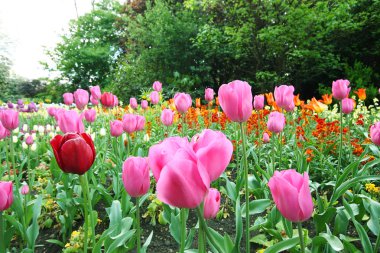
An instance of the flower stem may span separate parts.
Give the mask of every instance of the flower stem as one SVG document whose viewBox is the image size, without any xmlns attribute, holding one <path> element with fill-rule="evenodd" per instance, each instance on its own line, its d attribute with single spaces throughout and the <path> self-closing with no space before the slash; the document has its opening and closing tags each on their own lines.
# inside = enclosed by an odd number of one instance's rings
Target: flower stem
<svg viewBox="0 0 380 253">
<path fill-rule="evenodd" d="M 303 239 L 302 223 L 300 222 L 297 223 L 298 229 L 298 235 L 299 233 L 300 243 L 301 253 L 304 253 L 305 252 L 304 237 Z"/>
<path fill-rule="evenodd" d="M 282 154 L 282 145 L 283 147 L 282 142 L 282 133 L 284 132 L 280 132 L 279 137 L 279 170 L 281 170 L 281 166 Z"/>
<path fill-rule="evenodd" d="M 84 242 L 85 248 L 84 252 L 87 253 L 87 247 L 88 241 L 87 243 L 88 231 L 88 227 L 90 224 L 91 230 L 91 237 L 93 245 L 95 242 L 95 227 L 93 223 L 94 222 L 92 208 L 91 202 L 89 200 L 89 190 L 88 185 L 87 174 L 85 174 L 80 176 L 81 183 L 84 197 L 84 201 L 85 221 L 85 229 Z M 90 212 L 89 216 L 88 212 Z"/>
<path fill-rule="evenodd" d="M 141 249 L 141 238 L 140 221 L 140 197 L 137 197 L 136 200 L 136 235 L 137 253 L 140 253 Z"/>
<path fill-rule="evenodd" d="M 338 170 L 336 174 L 338 177 L 339 172 L 341 169 L 342 150 L 343 140 L 343 118 L 342 105 L 342 101 L 340 101 L 340 140 L 339 151 L 338 166 Z"/>
<path fill-rule="evenodd" d="M 183 253 L 184 253 L 185 248 L 186 230 L 186 209 L 182 208 L 180 210 L 181 228 L 180 251 L 178 252 Z"/>
<path fill-rule="evenodd" d="M 18 178 L 16 171 L 15 157 L 14 148 L 13 138 L 13 134 L 11 132 L 10 139 L 10 143 L 11 155 L 13 171 L 15 184 L 16 184 L 16 189 L 18 193 L 19 185 Z"/>
<path fill-rule="evenodd" d="M 244 170 L 245 190 L 245 196 L 246 210 L 245 208 L 246 214 L 246 252 L 249 253 L 250 251 L 250 232 L 249 228 L 250 224 L 249 207 L 249 195 L 248 176 L 248 165 L 246 153 L 246 143 L 244 132 L 243 123 L 240 123 L 241 136 L 242 140 L 243 154 Z"/>
<path fill-rule="evenodd" d="M 0 211 L 0 253 L 3 253 L 7 252 L 5 250 L 5 245 L 4 234 L 5 230 L 4 228 L 3 213 L 4 212 Z"/>
<path fill-rule="evenodd" d="M 204 253 L 206 252 L 205 237 L 205 229 L 202 222 L 200 217 L 198 217 L 198 223 L 199 227 L 198 234 L 198 252 L 200 253 Z M 199 208 L 200 208 L 202 214 L 203 212 L 203 203 L 202 203 Z"/>
<path fill-rule="evenodd" d="M 373 253 L 374 252 L 378 252 L 378 251 L 380 247 L 380 235 L 378 235 L 377 238 L 376 243 L 374 249 Z"/>
</svg>

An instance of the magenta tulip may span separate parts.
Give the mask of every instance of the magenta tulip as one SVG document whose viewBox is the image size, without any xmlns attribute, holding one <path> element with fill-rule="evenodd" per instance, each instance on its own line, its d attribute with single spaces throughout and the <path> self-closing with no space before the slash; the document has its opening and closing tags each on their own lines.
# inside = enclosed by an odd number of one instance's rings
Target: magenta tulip
<svg viewBox="0 0 380 253">
<path fill-rule="evenodd" d="M 276 104 L 280 107 L 286 110 L 287 111 L 292 111 L 294 108 L 295 107 L 294 102 L 294 87 L 290 85 L 291 86 L 284 85 L 282 85 L 278 87 L 275 87 L 274 95 Z"/>
<path fill-rule="evenodd" d="M 210 219 L 215 218 L 219 210 L 220 206 L 221 197 L 220 193 L 217 189 L 211 188 L 210 188 L 204 200 L 204 218 L 206 219 Z"/>
<path fill-rule="evenodd" d="M 347 98 L 351 89 L 350 86 L 349 88 L 350 82 L 347 80 L 340 79 L 335 81 L 332 84 L 332 91 L 333 97 L 337 99 L 338 100 L 342 100 L 345 98 Z"/>
<path fill-rule="evenodd" d="M 134 98 L 130 98 L 130 103 L 129 104 L 132 109 L 136 109 L 138 106 L 138 104 L 136 98 L 132 97 Z"/>
<path fill-rule="evenodd" d="M 64 93 L 63 96 L 64 104 L 68 105 L 72 105 L 72 104 L 74 101 L 74 97 L 72 93 Z"/>
<path fill-rule="evenodd" d="M 268 133 L 264 132 L 263 137 L 263 142 L 265 143 L 269 143 L 270 142 L 270 138 Z"/>
<path fill-rule="evenodd" d="M 121 134 L 122 136 L 123 130 L 123 122 L 119 120 L 114 120 L 116 121 L 111 121 L 110 124 L 110 130 L 111 136 L 116 137 L 120 136 Z"/>
<path fill-rule="evenodd" d="M 140 131 L 144 129 L 145 125 L 145 118 L 144 116 L 136 115 L 136 121 L 137 119 L 136 128 L 135 132 L 136 131 Z"/>
<path fill-rule="evenodd" d="M 148 108 L 148 101 L 144 100 L 142 100 L 141 103 L 141 108 L 145 110 L 146 109 Z"/>
<path fill-rule="evenodd" d="M 5 128 L 2 124 L 0 120 L 0 140 L 7 138 L 9 135 L 10 137 L 10 131 Z"/>
<path fill-rule="evenodd" d="M 76 106 L 79 110 L 83 110 L 88 103 L 89 101 L 89 95 L 88 91 L 81 89 L 77 89 L 74 93 L 74 97 Z"/>
<path fill-rule="evenodd" d="M 138 157 L 129 157 L 123 164 L 122 178 L 124 186 L 128 194 L 133 197 L 138 197 L 142 196 L 148 192 L 150 187 L 150 183 L 149 168 L 148 163 L 146 158 Z"/>
<path fill-rule="evenodd" d="M 168 109 L 164 109 L 161 114 L 161 122 L 166 126 L 171 126 L 173 124 L 174 112 L 172 110 Z"/>
<path fill-rule="evenodd" d="M 30 135 L 26 138 L 25 143 L 29 146 L 31 146 L 34 142 L 33 137 L 34 136 Z"/>
<path fill-rule="evenodd" d="M 29 186 L 26 184 L 24 184 L 21 189 L 21 194 L 23 195 L 27 195 L 29 192 Z"/>
<path fill-rule="evenodd" d="M 155 81 L 153 84 L 153 89 L 158 92 L 160 92 L 162 89 L 162 83 L 158 81 Z"/>
<path fill-rule="evenodd" d="M 57 109 L 58 108 L 53 107 L 49 107 L 48 106 L 47 111 L 49 115 L 49 116 L 54 117 L 55 117 L 55 116 Z"/>
<path fill-rule="evenodd" d="M 225 113 L 229 119 L 235 122 L 244 122 L 248 120 L 252 113 L 252 99 L 251 86 L 247 82 L 236 80 L 226 84 L 224 84 L 219 88 L 218 95 L 220 105 Z"/>
<path fill-rule="evenodd" d="M 13 201 L 13 187 L 12 182 L 8 182 L 0 181 L 0 211 L 2 211 L 6 210 L 12 205 Z"/>
<path fill-rule="evenodd" d="M 87 122 L 91 123 L 95 121 L 96 117 L 96 110 L 94 109 L 89 109 L 84 112 L 84 116 Z"/>
<path fill-rule="evenodd" d="M 277 208 L 284 217 L 289 220 L 293 222 L 301 222 L 306 220 L 310 218 L 312 214 L 313 210 L 313 204 L 309 186 L 309 177 L 306 171 L 303 176 L 297 172 L 293 169 L 289 169 L 291 170 L 276 171 L 268 183 L 271 192 L 275 203 Z"/>
<path fill-rule="evenodd" d="M 352 112 L 354 108 L 354 103 L 355 103 L 353 99 L 349 98 L 345 98 L 343 99 L 342 100 L 342 111 L 344 114 L 348 114 Z"/>
<path fill-rule="evenodd" d="M 284 130 L 285 124 L 285 115 L 279 112 L 275 111 L 269 114 L 267 125 L 268 130 L 275 133 L 279 133 Z"/>
<path fill-rule="evenodd" d="M 206 88 L 205 91 L 205 100 L 209 102 L 212 101 L 213 101 L 215 92 L 214 91 L 212 88 Z"/>
<path fill-rule="evenodd" d="M 19 126 L 19 112 L 12 109 L 7 109 L 0 112 L 0 118 L 3 125 L 7 130 L 11 131 L 15 129 Z"/>
<path fill-rule="evenodd" d="M 264 107 L 264 95 L 255 95 L 254 98 L 253 106 L 255 109 L 256 110 L 262 110 Z"/>
<path fill-rule="evenodd" d="M 137 119 L 136 115 L 132 114 L 125 114 L 123 117 L 123 127 L 124 131 L 130 134 L 131 133 L 135 132 L 137 128 Z"/>
<path fill-rule="evenodd" d="M 186 113 L 189 108 L 190 108 L 192 104 L 192 100 L 190 95 L 185 93 L 176 93 L 174 97 L 174 101 L 175 105 L 176 108 L 179 113 Z"/>
<path fill-rule="evenodd" d="M 213 181 L 220 177 L 228 165 L 231 159 L 233 151 L 233 146 L 230 140 L 221 132 L 208 129 L 204 129 L 200 135 L 194 136 L 191 143 L 194 151 L 198 159 L 198 165 L 203 167 L 207 172 L 209 176 L 210 181 Z"/>
<path fill-rule="evenodd" d="M 90 102 L 93 104 L 91 105 L 98 105 L 99 104 L 99 100 L 95 99 L 91 94 L 90 98 Z"/>
<path fill-rule="evenodd" d="M 99 100 L 101 97 L 101 91 L 99 86 L 97 85 L 98 86 L 94 86 L 90 88 L 90 92 L 92 97 L 93 97 L 94 100 Z"/>
<path fill-rule="evenodd" d="M 370 127 L 370 137 L 373 143 L 376 145 L 380 146 L 380 122 L 378 122 L 376 123 Z"/>
<path fill-rule="evenodd" d="M 117 107 L 119 103 L 118 97 L 115 95 L 113 95 L 114 99 L 114 105 L 112 106 Z"/>
<path fill-rule="evenodd" d="M 156 91 L 152 91 L 154 92 L 151 92 L 150 96 L 150 100 L 153 105 L 158 104 L 159 100 L 159 93 Z"/>
<path fill-rule="evenodd" d="M 115 97 L 112 93 L 108 92 L 106 92 L 102 94 L 101 98 L 101 102 L 103 106 L 107 108 L 111 108 L 115 106 Z"/>
<path fill-rule="evenodd" d="M 63 133 L 73 132 L 78 133 L 83 133 L 84 131 L 84 126 L 82 120 L 82 116 L 77 113 L 77 111 L 73 110 L 64 110 L 57 114 L 58 119 L 57 122 L 59 127 Z"/>
</svg>

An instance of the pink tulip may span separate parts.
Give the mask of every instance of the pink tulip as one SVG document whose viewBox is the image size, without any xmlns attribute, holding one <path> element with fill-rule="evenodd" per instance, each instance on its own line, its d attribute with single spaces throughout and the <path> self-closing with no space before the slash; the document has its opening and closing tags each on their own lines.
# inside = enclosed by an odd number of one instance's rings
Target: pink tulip
<svg viewBox="0 0 380 253">
<path fill-rule="evenodd" d="M 2 124 L 0 120 L 0 140 L 7 138 L 9 135 L 10 137 L 10 131 L 5 128 Z"/>
<path fill-rule="evenodd" d="M 111 108 L 115 106 L 115 97 L 112 93 L 108 92 L 106 92 L 102 94 L 101 98 L 101 102 L 103 106 L 107 108 Z"/>
<path fill-rule="evenodd" d="M 285 124 L 285 115 L 279 112 L 275 111 L 269 114 L 267 125 L 268 130 L 275 133 L 279 133 L 284 130 Z"/>
<path fill-rule="evenodd" d="M 64 93 L 63 96 L 64 104 L 68 105 L 72 105 L 72 104 L 74 101 L 74 97 L 72 93 Z"/>
<path fill-rule="evenodd" d="M 162 83 L 158 81 L 155 81 L 153 84 L 153 89 L 158 92 L 160 92 L 162 89 Z"/>
<path fill-rule="evenodd" d="M 270 138 L 268 133 L 264 132 L 263 137 L 263 142 L 265 143 L 269 143 L 270 142 Z"/>
<path fill-rule="evenodd" d="M 97 85 L 98 86 L 94 86 L 90 88 L 90 92 L 92 97 L 93 97 L 94 100 L 99 100 L 101 97 L 101 91 L 99 86 Z"/>
<path fill-rule="evenodd" d="M 25 143 L 29 146 L 31 146 L 34 142 L 33 137 L 34 136 L 30 135 L 26 138 Z"/>
<path fill-rule="evenodd" d="M 136 125 L 136 131 L 140 131 L 144 129 L 145 125 L 145 118 L 144 116 L 136 115 L 137 122 Z"/>
<path fill-rule="evenodd" d="M 19 126 L 19 112 L 12 109 L 7 109 L 0 112 L 1 113 L 0 118 L 3 125 L 7 130 L 11 131 L 15 129 Z"/>
<path fill-rule="evenodd" d="M 123 131 L 123 122 L 119 120 L 114 120 L 116 121 L 111 121 L 110 124 L 110 130 L 111 136 L 116 137 L 120 137 L 118 136 L 122 135 Z"/>
<path fill-rule="evenodd" d="M 98 105 L 99 104 L 99 100 L 95 99 L 91 94 L 90 98 L 90 102 L 93 104 L 91 105 Z"/>
<path fill-rule="evenodd" d="M 354 100 L 350 98 L 345 98 L 343 99 L 342 100 L 342 111 L 344 114 L 348 114 L 352 112 L 354 108 Z"/>
<path fill-rule="evenodd" d="M 282 85 L 278 87 L 275 87 L 274 95 L 276 104 L 287 111 L 292 111 L 294 108 L 295 107 L 294 102 L 294 87 L 290 85 L 291 86 L 284 85 Z"/>
<path fill-rule="evenodd" d="M 84 131 L 84 126 L 82 120 L 82 116 L 77 113 L 77 111 L 71 110 L 64 110 L 58 114 L 58 125 L 62 132 L 65 133 L 72 132 L 79 133 L 83 133 Z"/>
<path fill-rule="evenodd" d="M 96 110 L 94 109 L 89 109 L 84 112 L 84 116 L 87 122 L 91 123 L 95 121 L 96 117 Z"/>
<path fill-rule="evenodd" d="M 12 182 L 8 182 L 0 181 L 0 211 L 3 211 L 7 209 L 12 205 L 13 201 L 13 189 Z"/>
<path fill-rule="evenodd" d="M 185 93 L 176 93 L 174 97 L 174 101 L 176 108 L 179 113 L 186 113 L 189 108 L 190 108 L 192 104 L 192 100 L 190 95 Z"/>
<path fill-rule="evenodd" d="M 138 106 L 138 104 L 136 98 L 132 97 L 134 98 L 130 98 L 130 103 L 129 104 L 132 109 L 136 109 Z"/>
<path fill-rule="evenodd" d="M 180 208 L 195 208 L 201 204 L 209 188 L 209 184 L 207 173 L 203 170 L 202 166 L 197 166 L 197 160 L 194 151 L 187 144 L 186 146 L 179 148 L 163 168 L 160 174 L 159 180 L 157 182 L 157 195 L 158 199 L 167 204 Z"/>
<path fill-rule="evenodd" d="M 238 122 L 244 122 L 248 120 L 252 113 L 252 99 L 251 86 L 247 82 L 236 80 L 226 84 L 224 84 L 220 87 L 218 92 L 219 102 L 224 112 L 231 121 Z"/>
<path fill-rule="evenodd" d="M 348 96 L 351 89 L 350 86 L 349 88 L 350 82 L 347 80 L 340 79 L 335 81 L 332 84 L 332 91 L 333 97 L 337 99 L 337 100 L 341 100 L 348 97 Z"/>
<path fill-rule="evenodd" d="M 277 208 L 284 217 L 289 220 L 293 222 L 301 222 L 306 220 L 310 218 L 312 214 L 313 210 L 313 204 L 309 186 L 309 177 L 306 171 L 303 176 L 297 172 L 293 169 L 288 169 L 290 170 L 276 171 L 268 183 L 271 192 L 275 203 Z"/>
<path fill-rule="evenodd" d="M 209 102 L 212 101 L 213 101 L 215 92 L 214 91 L 212 88 L 206 88 L 205 91 L 205 100 Z"/>
<path fill-rule="evenodd" d="M 117 107 L 119 103 L 118 97 L 115 95 L 113 95 L 114 99 L 114 107 Z"/>
<path fill-rule="evenodd" d="M 89 95 L 88 91 L 81 89 L 77 89 L 74 93 L 74 97 L 76 106 L 79 110 L 83 110 L 88 103 L 89 101 Z"/>
<path fill-rule="evenodd" d="M 137 119 L 136 115 L 132 114 L 125 114 L 123 117 L 123 127 L 124 131 L 130 134 L 131 133 L 135 132 L 137 127 Z"/>
<path fill-rule="evenodd" d="M 370 127 L 370 137 L 373 143 L 376 145 L 380 146 L 380 122 L 378 122 L 376 123 Z"/>
<path fill-rule="evenodd" d="M 254 98 L 253 106 L 255 109 L 256 110 L 262 110 L 264 107 L 264 95 L 255 95 Z"/>
<path fill-rule="evenodd" d="M 48 106 L 47 111 L 49 115 L 49 116 L 54 117 L 56 113 L 57 109 L 58 108 L 53 107 L 49 107 Z"/>
<path fill-rule="evenodd" d="M 26 184 L 24 184 L 21 189 L 21 194 L 23 195 L 27 195 L 29 192 L 29 186 Z"/>
<path fill-rule="evenodd" d="M 173 124 L 174 112 L 172 110 L 168 109 L 164 109 L 161 114 L 161 122 L 166 126 L 171 126 Z"/>
<path fill-rule="evenodd" d="M 149 168 L 146 158 L 138 157 L 129 157 L 123 164 L 122 180 L 125 188 L 128 194 L 133 197 L 138 197 L 142 196 L 148 192 L 150 187 L 150 183 Z"/>
<path fill-rule="evenodd" d="M 148 154 L 150 169 L 151 167 L 153 175 L 155 178 L 157 182 L 160 177 L 161 172 L 164 167 L 174 156 L 178 149 L 189 144 L 188 140 L 186 138 L 174 137 L 165 138 L 161 143 L 151 146 L 149 150 L 149 156 Z"/>
<path fill-rule="evenodd" d="M 159 100 L 159 93 L 156 91 L 152 91 L 154 92 L 151 92 L 150 96 L 150 100 L 153 105 L 158 104 Z"/>
<path fill-rule="evenodd" d="M 228 165 L 231 159 L 233 151 L 233 145 L 222 132 L 208 129 L 204 129 L 201 134 L 194 136 L 191 142 L 193 149 L 196 154 L 198 161 L 198 166 L 202 166 L 207 172 L 209 176 L 210 181 L 213 181 L 220 177 Z"/>
<path fill-rule="evenodd" d="M 148 101 L 144 100 L 142 100 L 141 103 L 141 108 L 145 110 L 146 109 L 148 108 Z"/>
<path fill-rule="evenodd" d="M 221 197 L 220 193 L 217 189 L 211 188 L 210 188 L 204 200 L 204 218 L 206 219 L 210 219 L 215 218 L 218 212 L 220 207 L 220 203 Z"/>
</svg>

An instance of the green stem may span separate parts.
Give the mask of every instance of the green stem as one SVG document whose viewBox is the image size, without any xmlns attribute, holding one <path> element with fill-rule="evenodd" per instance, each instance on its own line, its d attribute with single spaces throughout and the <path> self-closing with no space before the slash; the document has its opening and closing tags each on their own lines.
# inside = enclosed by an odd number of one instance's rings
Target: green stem
<svg viewBox="0 0 380 253">
<path fill-rule="evenodd" d="M 89 192 L 87 174 L 85 174 L 80 176 L 81 183 L 84 196 L 84 200 L 85 220 L 85 242 L 84 242 L 86 247 L 85 249 L 87 249 L 88 226 L 90 225 L 91 229 L 91 238 L 93 245 L 95 242 L 95 228 L 94 223 L 93 225 L 94 219 L 92 209 L 92 205 L 89 199 Z M 83 252 L 87 253 L 87 251 L 86 250 Z M 89 215 L 88 217 L 88 213 L 89 211 Z"/>
<path fill-rule="evenodd" d="M 87 193 L 85 189 L 86 188 L 85 183 L 85 178 L 84 180 L 85 175 L 81 175 L 80 178 L 81 183 L 82 187 L 84 202 L 84 217 L 85 221 L 84 228 L 84 243 L 83 241 L 84 247 L 84 253 L 87 253 L 88 251 L 87 246 L 88 248 L 88 216 Z"/>
<path fill-rule="evenodd" d="M 338 170 L 336 174 L 338 176 L 339 173 L 341 169 L 342 150 L 343 140 L 343 118 L 342 105 L 342 101 L 340 101 L 340 138 L 339 153 L 338 166 Z"/>
<path fill-rule="evenodd" d="M 300 222 L 297 223 L 298 229 L 298 235 L 299 233 L 300 243 L 301 253 L 304 253 L 305 252 L 304 237 L 303 239 L 302 223 Z"/>
<path fill-rule="evenodd" d="M 13 139 L 13 135 L 11 132 L 10 139 L 10 143 L 11 155 L 13 171 L 15 184 L 16 184 L 16 190 L 18 193 L 19 186 L 18 177 L 16 171 L 15 159 L 14 146 Z"/>
<path fill-rule="evenodd" d="M 275 147 L 274 134 L 272 134 L 271 142 L 272 148 L 271 152 L 272 156 L 272 168 L 271 175 L 273 175 L 275 170 Z"/>
<path fill-rule="evenodd" d="M 284 132 L 280 132 L 279 137 L 279 170 L 281 170 L 281 166 L 282 154 L 282 145 L 283 147 L 282 142 L 282 133 Z"/>
<path fill-rule="evenodd" d="M 199 219 L 202 219 L 198 217 L 198 223 L 199 227 L 198 234 L 198 252 L 200 253 L 204 253 L 206 252 L 205 237 L 205 229 L 202 224 L 201 220 Z M 202 214 L 203 212 L 203 202 L 200 206 L 201 212 Z"/>
<path fill-rule="evenodd" d="M 6 144 L 4 144 L 5 153 L 6 157 L 5 156 L 6 165 L 8 176 L 8 181 L 11 181 L 10 176 L 10 172 L 9 159 L 9 155 L 8 148 Z"/>
<path fill-rule="evenodd" d="M 182 208 L 180 210 L 181 228 L 181 234 L 180 249 L 179 253 L 184 253 L 185 248 L 186 230 L 186 209 Z"/>
<path fill-rule="evenodd" d="M 0 211 L 0 253 L 4 253 L 6 252 L 5 249 L 4 231 L 5 232 L 3 217 L 3 213 L 4 212 Z"/>
<path fill-rule="evenodd" d="M 377 238 L 376 243 L 374 248 L 374 252 L 378 252 L 380 247 L 380 235 L 378 235 Z"/>
<path fill-rule="evenodd" d="M 140 197 L 137 197 L 136 200 L 136 235 L 137 253 L 140 253 L 141 249 L 141 238 L 140 221 Z"/>
<path fill-rule="evenodd" d="M 245 189 L 245 196 L 246 210 L 245 208 L 246 214 L 246 252 L 249 253 L 250 251 L 250 232 L 249 228 L 250 224 L 249 205 L 249 195 L 248 176 L 248 165 L 246 153 L 246 142 L 244 132 L 243 123 L 240 123 L 240 128 L 242 141 L 243 155 L 244 169 Z"/>
</svg>

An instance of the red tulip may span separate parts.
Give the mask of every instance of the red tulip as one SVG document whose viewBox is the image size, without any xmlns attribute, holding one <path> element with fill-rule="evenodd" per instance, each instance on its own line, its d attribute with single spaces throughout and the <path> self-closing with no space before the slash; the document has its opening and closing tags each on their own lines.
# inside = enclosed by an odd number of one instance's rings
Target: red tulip
<svg viewBox="0 0 380 253">
<path fill-rule="evenodd" d="M 94 144 L 89 134 L 85 133 L 77 134 L 79 133 L 68 133 L 63 136 L 59 135 L 55 136 L 50 142 L 54 152 L 55 157 L 60 168 L 66 173 L 71 173 L 81 175 L 88 171 L 91 167 L 95 159 L 96 154 Z"/>
<path fill-rule="evenodd" d="M 101 102 L 104 107 L 111 108 L 115 106 L 115 99 L 113 94 L 108 92 L 106 92 L 102 94 L 101 98 Z"/>
</svg>

